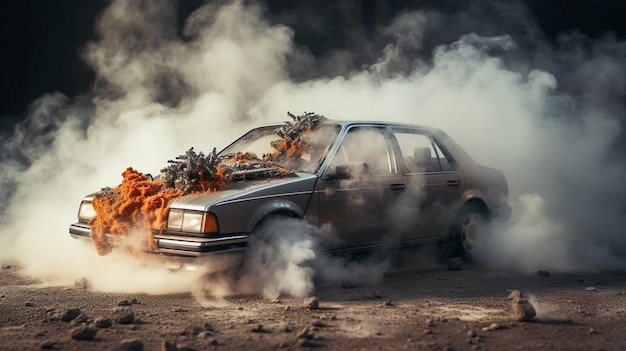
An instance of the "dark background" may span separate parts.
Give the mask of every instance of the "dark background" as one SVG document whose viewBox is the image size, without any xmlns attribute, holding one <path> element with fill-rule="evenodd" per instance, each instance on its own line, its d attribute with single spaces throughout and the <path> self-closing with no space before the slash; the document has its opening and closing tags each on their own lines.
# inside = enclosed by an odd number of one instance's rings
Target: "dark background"
<svg viewBox="0 0 626 351">
<path fill-rule="evenodd" d="M 83 93 L 88 90 L 94 78 L 93 73 L 80 57 L 80 50 L 86 43 L 94 38 L 94 25 L 99 13 L 110 3 L 104 0 L 62 0 L 58 1 L 40 0 L 0 2 L 0 46 L 2 50 L 0 57 L 0 130 L 7 130 L 26 115 L 28 104 L 43 94 L 58 91 L 70 97 Z M 308 0 L 303 1 L 275 0 L 265 0 L 268 17 L 274 22 L 282 22 L 296 30 L 295 39 L 298 45 L 307 46 L 315 56 L 345 44 L 345 27 L 359 27 L 365 35 L 379 26 L 388 24 L 395 15 L 409 9 L 430 9 L 453 12 L 464 6 L 465 1 L 439 0 L 406 1 L 398 0 L 370 0 L 352 1 L 349 8 L 336 9 L 322 1 Z M 621 38 L 626 37 L 626 1 L 616 0 L 523 0 L 534 20 L 548 41 L 554 41 L 560 33 L 577 30 L 591 37 L 601 36 L 609 31 Z M 303 25 L 298 29 L 298 21 L 287 15 L 303 9 L 307 11 L 316 12 L 333 24 L 323 31 Z M 178 0 L 180 26 L 189 14 L 205 2 L 201 0 Z"/>
</svg>

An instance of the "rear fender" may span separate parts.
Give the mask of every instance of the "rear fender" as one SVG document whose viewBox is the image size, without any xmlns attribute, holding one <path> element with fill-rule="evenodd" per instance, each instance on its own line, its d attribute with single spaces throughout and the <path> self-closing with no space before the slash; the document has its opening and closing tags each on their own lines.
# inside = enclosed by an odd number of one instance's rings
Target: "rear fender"
<svg viewBox="0 0 626 351">
<path fill-rule="evenodd" d="M 482 192 L 475 189 L 465 191 L 460 202 L 464 205 L 471 202 L 480 202 L 487 211 L 491 207 L 488 201 L 487 202 L 487 198 L 486 194 L 482 193 Z M 463 206 L 460 206 L 458 210 L 460 211 Z"/>
</svg>

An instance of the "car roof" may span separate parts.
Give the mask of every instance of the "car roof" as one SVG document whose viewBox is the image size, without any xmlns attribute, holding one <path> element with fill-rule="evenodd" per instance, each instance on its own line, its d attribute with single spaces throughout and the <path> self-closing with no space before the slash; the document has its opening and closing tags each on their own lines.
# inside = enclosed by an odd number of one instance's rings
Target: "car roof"
<svg viewBox="0 0 626 351">
<path fill-rule="evenodd" d="M 344 120 L 330 119 L 326 118 L 322 120 L 322 123 L 327 125 L 332 124 L 338 125 L 344 128 L 351 126 L 366 125 L 376 125 L 396 127 L 400 127 L 415 128 L 427 131 L 435 134 L 439 134 L 443 132 L 441 129 L 435 127 L 417 124 L 413 124 L 409 123 L 388 121 L 370 120 Z M 281 127 L 285 122 L 281 123 L 274 123 L 266 124 L 259 127 Z"/>
</svg>

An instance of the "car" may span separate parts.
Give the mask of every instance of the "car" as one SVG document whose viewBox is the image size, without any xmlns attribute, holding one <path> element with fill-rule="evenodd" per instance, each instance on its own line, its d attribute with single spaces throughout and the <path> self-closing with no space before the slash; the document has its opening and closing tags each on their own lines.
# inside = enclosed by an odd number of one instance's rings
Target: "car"
<svg viewBox="0 0 626 351">
<path fill-rule="evenodd" d="M 144 227 L 148 231 L 140 250 L 168 259 L 188 262 L 225 253 L 244 256 L 249 242 L 267 222 L 277 218 L 294 218 L 316 226 L 331 226 L 339 239 L 320 243 L 323 250 L 336 251 L 375 248 L 434 240 L 446 243 L 451 255 L 467 257 L 474 253 L 488 222 L 497 218 L 507 219 L 511 211 L 508 201 L 508 184 L 502 171 L 479 165 L 447 134 L 438 128 L 401 123 L 333 120 L 311 113 L 306 113 L 282 124 L 265 125 L 251 130 L 218 153 L 196 154 L 192 149 L 174 161 L 156 179 L 128 168 L 124 174 L 124 182 L 115 189 L 108 188 L 85 197 L 79 206 L 78 221 L 69 226 L 71 237 L 92 240 L 104 255 L 115 247 L 118 238 L 128 235 L 134 226 Z M 133 206 L 140 212 L 131 215 L 126 212 Z M 98 224 L 98 219 L 114 221 L 106 225 Z M 133 194 L 124 200 L 124 191 L 129 191 Z M 134 205 L 129 203 L 139 198 L 144 201 Z M 129 184 L 135 184 L 133 190 L 126 190 Z"/>
</svg>

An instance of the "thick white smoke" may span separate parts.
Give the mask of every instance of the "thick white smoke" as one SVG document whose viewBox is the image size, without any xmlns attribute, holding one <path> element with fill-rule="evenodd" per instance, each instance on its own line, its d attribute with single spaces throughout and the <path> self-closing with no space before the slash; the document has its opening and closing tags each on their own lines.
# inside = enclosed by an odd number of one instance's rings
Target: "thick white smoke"
<svg viewBox="0 0 626 351">
<path fill-rule="evenodd" d="M 98 289 L 157 292 L 188 291 L 196 277 L 188 278 L 162 270 L 150 271 L 119 256 L 93 257 L 94 252 L 69 238 L 67 226 L 75 220 L 78 204 L 85 194 L 120 183 L 120 173 L 129 165 L 144 173 L 157 172 L 171 158 L 192 146 L 207 151 L 224 145 L 254 124 L 283 120 L 286 112 L 313 111 L 335 119 L 371 119 L 409 122 L 437 126 L 447 131 L 480 163 L 503 170 L 508 178 L 514 214 L 509 224 L 495 229 L 482 257 L 487 263 L 529 269 L 607 268 L 624 265 L 623 204 L 625 189 L 620 180 L 626 172 L 623 156 L 614 149 L 624 141 L 620 130 L 624 109 L 624 79 L 626 44 L 612 37 L 595 40 L 574 35 L 562 36 L 560 48 L 552 49 L 527 31 L 516 31 L 514 36 L 504 30 L 488 37 L 472 34 L 470 30 L 425 52 L 421 45 L 445 20 L 445 15 L 433 12 L 406 13 L 382 31 L 389 40 L 372 64 L 347 70 L 348 61 L 315 65 L 313 57 L 293 42 L 294 31 L 286 26 L 270 24 L 260 6 L 239 1 L 204 5 L 187 18 L 182 39 L 176 30 L 175 1 L 118 1 L 113 1 L 97 21 L 97 38 L 81 50 L 97 76 L 92 92 L 71 100 L 58 93 L 45 96 L 33 103 L 29 119 L 2 143 L 0 196 L 7 205 L 0 213 L 0 260 L 17 260 L 27 273 L 67 282 L 86 275 Z M 272 293 L 308 294 L 311 275 L 305 272 Z M 307 72 L 309 79 L 296 81 L 290 74 L 315 66 L 326 72 L 344 71 L 339 77 Z M 560 90 L 562 76 L 567 89 Z"/>
</svg>

